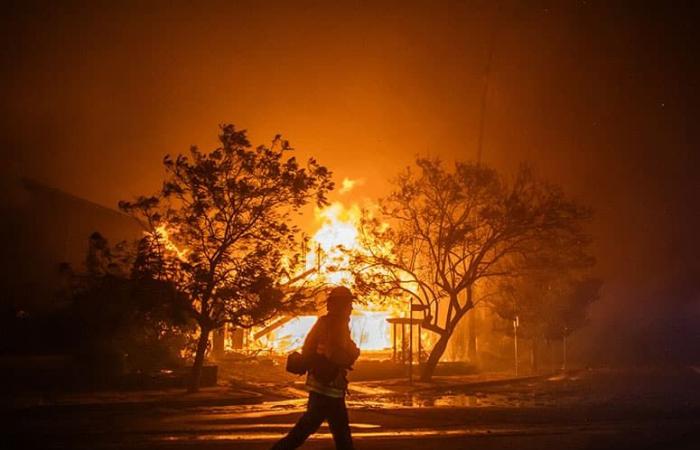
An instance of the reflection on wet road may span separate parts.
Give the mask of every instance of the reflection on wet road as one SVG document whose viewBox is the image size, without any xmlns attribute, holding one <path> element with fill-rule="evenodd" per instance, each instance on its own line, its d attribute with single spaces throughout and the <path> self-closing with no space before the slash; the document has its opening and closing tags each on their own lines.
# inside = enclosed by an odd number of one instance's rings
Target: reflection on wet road
<svg viewBox="0 0 700 450">
<path fill-rule="evenodd" d="M 463 448 L 462 443 L 488 440 L 506 445 L 529 442 L 532 448 L 543 448 L 545 442 L 557 442 L 556 448 L 588 448 L 590 442 L 613 443 L 620 448 L 631 448 L 623 443 L 685 439 L 700 427 L 700 375 L 691 370 L 680 373 L 593 371 L 572 375 L 513 381 L 487 385 L 451 384 L 415 386 L 410 390 L 389 389 L 380 383 L 356 384 L 348 398 L 353 436 L 367 448 L 434 448 L 434 441 L 449 442 L 443 449 Z M 196 448 L 200 449 L 229 448 L 230 443 L 243 442 L 246 449 L 263 449 L 290 429 L 307 405 L 304 391 L 287 390 L 288 398 L 281 400 L 279 395 L 266 397 L 276 400 L 250 404 L 209 406 L 175 405 L 129 409 L 90 409 L 73 408 L 37 410 L 5 416 L 5 421 L 13 431 L 11 438 L 32 443 L 54 442 L 56 447 L 76 449 L 123 448 Z M 322 448 L 331 437 L 325 424 L 308 444 L 308 448 Z"/>
<path fill-rule="evenodd" d="M 433 423 L 425 419 L 419 409 L 443 409 L 513 405 L 512 401 L 506 396 L 498 394 L 456 394 L 436 395 L 430 392 L 396 395 L 391 395 L 386 391 L 359 388 L 348 399 L 351 416 L 376 419 L 374 422 L 351 422 L 351 428 L 356 439 L 375 438 L 394 438 L 498 435 L 531 433 L 535 431 L 532 427 L 496 426 L 473 425 L 466 428 L 461 421 Z M 278 439 L 293 426 L 293 421 L 305 410 L 306 398 L 297 398 L 253 404 L 200 408 L 194 408 L 174 414 L 162 416 L 156 421 L 141 425 L 158 432 L 149 436 L 149 440 L 156 442 L 236 441 L 266 441 Z M 332 439 L 325 423 L 312 439 L 317 440 Z"/>
<path fill-rule="evenodd" d="M 480 429 L 422 429 L 375 431 L 353 431 L 354 439 L 373 438 L 420 438 L 458 436 L 477 436 L 522 434 L 525 429 L 505 429 L 495 430 L 484 428 Z M 221 441 L 225 440 L 240 441 L 277 440 L 285 433 L 273 433 L 242 431 L 233 433 L 166 436 L 155 437 L 154 441 Z M 333 436 L 322 428 L 317 432 L 308 439 L 315 440 L 331 440 Z M 358 428 L 356 424 L 350 424 L 353 429 Z M 379 428 L 378 424 L 370 426 Z M 289 430 L 290 424 L 285 432 Z"/>
</svg>

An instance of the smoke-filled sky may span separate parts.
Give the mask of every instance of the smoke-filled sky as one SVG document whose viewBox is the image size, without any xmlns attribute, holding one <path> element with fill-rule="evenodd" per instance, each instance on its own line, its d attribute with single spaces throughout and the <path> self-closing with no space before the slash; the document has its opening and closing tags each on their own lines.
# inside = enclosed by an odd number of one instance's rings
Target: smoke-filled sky
<svg viewBox="0 0 700 450">
<path fill-rule="evenodd" d="M 598 214 L 592 226 L 599 263 L 597 271 L 606 281 L 605 296 L 592 312 L 600 340 L 614 339 L 618 332 L 656 356 L 682 354 L 681 342 L 699 342 L 700 184 L 697 178 L 700 110 L 697 21 L 700 16 L 691 2 L 542 1 L 493 1 L 239 2 L 66 2 L 62 5 L 24 2 L 4 6 L 1 22 L 0 113 L 3 174 L 27 176 L 112 208 L 119 200 L 156 190 L 160 184 L 162 155 L 186 151 L 191 144 L 213 147 L 219 123 L 230 122 L 249 130 L 253 143 L 262 143 L 279 132 L 292 141 L 300 156 L 314 155 L 335 172 L 337 182 L 346 177 L 366 180 L 347 199 L 373 198 L 387 191 L 387 178 L 419 154 L 451 159 L 475 159 L 487 63 L 492 52 L 484 127 L 483 162 L 509 172 L 521 161 L 531 161 L 542 175 L 564 186 L 568 193 L 593 207 Z"/>
</svg>

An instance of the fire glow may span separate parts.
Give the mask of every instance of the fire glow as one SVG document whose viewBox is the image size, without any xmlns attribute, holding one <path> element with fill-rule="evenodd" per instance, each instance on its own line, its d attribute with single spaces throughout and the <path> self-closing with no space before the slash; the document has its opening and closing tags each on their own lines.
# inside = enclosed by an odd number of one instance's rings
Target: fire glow
<svg viewBox="0 0 700 450">
<path fill-rule="evenodd" d="M 391 333 L 389 325 L 386 319 L 390 316 L 388 312 L 381 311 L 375 312 L 358 310 L 354 312 L 350 320 L 352 338 L 362 350 L 371 351 L 385 350 L 391 347 Z M 278 352 L 285 352 L 300 348 L 307 334 L 316 320 L 316 316 L 298 316 L 271 333 L 265 340 L 264 345 L 268 346 Z"/>
<path fill-rule="evenodd" d="M 346 251 L 362 251 L 358 238 L 359 233 L 358 228 L 361 212 L 360 207 L 355 204 L 348 208 L 338 201 L 326 207 L 315 211 L 315 220 L 320 226 L 310 239 L 306 256 L 305 268 L 315 282 L 331 285 L 341 285 L 352 286 L 352 276 L 349 270 L 350 259 Z M 391 326 L 386 320 L 391 317 L 406 317 L 405 310 L 395 303 L 389 304 L 369 299 L 363 299 L 355 305 L 350 321 L 351 332 L 353 339 L 363 351 L 377 351 L 389 349 L 392 341 Z M 279 326 L 256 338 L 247 340 L 247 348 L 283 353 L 300 348 L 306 336 L 318 317 L 314 315 L 305 315 L 281 320 Z M 172 231 L 161 225 L 156 228 L 156 237 L 166 251 L 175 253 L 179 258 L 186 258 L 189 249 L 177 247 L 171 237 Z M 266 327 L 261 326 L 250 330 L 250 336 L 254 336 Z M 323 314 L 322 308 L 318 313 Z"/>
<path fill-rule="evenodd" d="M 349 260 L 345 250 L 355 251 L 361 250 L 358 238 L 358 225 L 361 212 L 359 206 L 355 205 L 347 208 L 340 202 L 336 202 L 325 208 L 316 211 L 316 220 L 320 223 L 320 227 L 311 238 L 306 260 L 306 270 L 314 269 L 318 281 L 338 285 L 351 285 L 352 277 L 348 270 Z M 386 319 L 393 315 L 401 316 L 403 311 L 393 311 L 388 307 L 371 301 L 361 306 L 357 305 L 350 320 L 351 333 L 354 340 L 362 350 L 377 351 L 391 348 L 391 333 L 390 326 Z M 266 336 L 261 344 L 280 352 L 288 351 L 300 348 L 306 335 L 316 320 L 316 316 L 298 316 L 286 323 Z"/>
</svg>

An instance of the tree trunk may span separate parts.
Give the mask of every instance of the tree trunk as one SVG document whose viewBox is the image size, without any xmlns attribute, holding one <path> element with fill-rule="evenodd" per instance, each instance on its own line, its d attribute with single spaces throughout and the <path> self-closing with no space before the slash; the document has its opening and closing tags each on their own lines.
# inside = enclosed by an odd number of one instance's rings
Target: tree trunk
<svg viewBox="0 0 700 450">
<path fill-rule="evenodd" d="M 427 360 L 423 367 L 420 380 L 425 382 L 430 381 L 441 357 L 445 351 L 450 337 L 450 333 L 444 332 L 439 339 L 431 351 Z"/>
<path fill-rule="evenodd" d="M 200 326 L 200 335 L 198 341 L 194 362 L 192 368 L 190 383 L 188 389 L 189 392 L 197 392 L 199 389 L 202 371 L 205 355 L 207 349 L 210 331 L 210 328 L 205 328 Z"/>
</svg>

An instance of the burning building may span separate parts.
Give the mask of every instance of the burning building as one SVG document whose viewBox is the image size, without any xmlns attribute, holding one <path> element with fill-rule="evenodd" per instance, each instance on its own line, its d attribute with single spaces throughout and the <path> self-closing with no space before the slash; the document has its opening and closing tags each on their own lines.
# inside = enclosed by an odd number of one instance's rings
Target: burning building
<svg viewBox="0 0 700 450">
<path fill-rule="evenodd" d="M 344 250 L 357 250 L 359 245 L 357 224 L 361 209 L 356 205 L 346 208 L 341 202 L 336 202 L 326 208 L 317 210 L 315 216 L 320 226 L 310 238 L 305 251 L 305 270 L 314 280 L 332 285 L 349 285 L 352 281 L 350 273 L 347 269 L 348 257 Z M 306 335 L 315 322 L 317 315 L 324 313 L 323 293 L 316 303 L 321 306 L 315 315 L 286 316 L 275 319 L 270 324 L 247 331 L 226 329 L 214 336 L 214 349 L 269 351 L 275 353 L 285 353 L 301 346 Z M 392 317 L 402 317 L 408 315 L 408 305 L 404 308 L 393 306 L 383 302 L 363 301 L 356 305 L 351 320 L 351 331 L 353 338 L 364 352 L 386 352 L 392 349 L 394 337 L 391 324 L 386 320 Z"/>
</svg>

